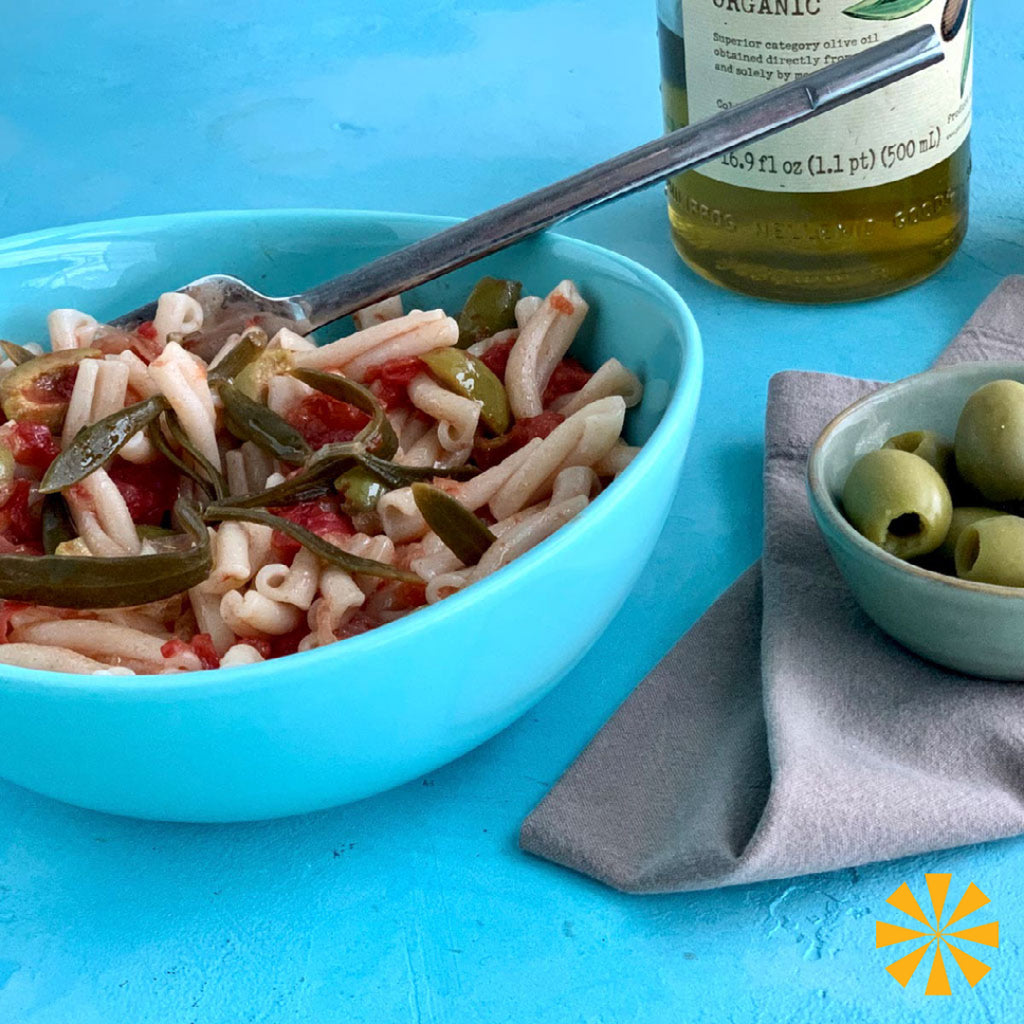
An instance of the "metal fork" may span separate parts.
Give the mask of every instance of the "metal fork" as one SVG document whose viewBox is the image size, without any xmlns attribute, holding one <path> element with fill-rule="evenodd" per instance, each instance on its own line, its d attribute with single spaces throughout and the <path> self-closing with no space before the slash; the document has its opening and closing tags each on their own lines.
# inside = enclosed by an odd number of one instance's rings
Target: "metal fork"
<svg viewBox="0 0 1024 1024">
<path fill-rule="evenodd" d="M 378 301 L 403 292 L 513 244 L 578 212 L 634 191 L 822 113 L 942 61 L 945 56 L 936 31 L 924 25 L 698 123 L 680 129 L 577 174 L 453 226 L 437 234 L 379 258 L 351 272 L 289 297 L 268 297 L 234 276 L 210 274 L 178 289 L 198 299 L 204 310 L 204 336 L 220 336 L 246 322 L 257 322 L 270 333 L 285 325 L 302 335 Z M 155 302 L 114 319 L 113 326 L 129 330 L 154 317 Z"/>
</svg>

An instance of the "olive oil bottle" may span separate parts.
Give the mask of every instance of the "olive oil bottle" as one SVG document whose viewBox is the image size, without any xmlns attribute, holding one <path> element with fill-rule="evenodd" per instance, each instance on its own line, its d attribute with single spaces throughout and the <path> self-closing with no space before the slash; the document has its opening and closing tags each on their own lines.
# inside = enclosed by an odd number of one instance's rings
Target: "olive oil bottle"
<svg viewBox="0 0 1024 1024">
<path fill-rule="evenodd" d="M 957 250 L 967 228 L 974 0 L 658 0 L 663 109 L 667 131 L 697 121 L 921 24 L 938 27 L 946 49 L 945 61 L 908 79 L 672 179 L 667 188 L 672 239 L 683 260 L 706 278 L 737 291 L 778 300 L 813 302 L 852 300 L 897 291 L 932 274 Z"/>
</svg>

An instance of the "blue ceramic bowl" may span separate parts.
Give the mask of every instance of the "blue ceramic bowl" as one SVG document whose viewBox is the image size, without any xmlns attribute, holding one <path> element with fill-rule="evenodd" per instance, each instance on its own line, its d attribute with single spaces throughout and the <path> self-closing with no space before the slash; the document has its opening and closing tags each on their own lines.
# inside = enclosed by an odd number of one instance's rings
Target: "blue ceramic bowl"
<svg viewBox="0 0 1024 1024">
<path fill-rule="evenodd" d="M 972 363 L 937 369 L 896 382 L 853 404 L 826 427 L 813 448 L 807 469 L 811 509 L 836 563 L 864 612 L 889 635 L 920 656 L 960 672 L 993 679 L 1024 680 L 1024 590 L 971 582 L 933 572 L 896 558 L 862 536 L 850 525 L 841 511 L 840 494 L 853 463 L 864 453 L 879 448 L 889 437 L 912 430 L 930 429 L 952 439 L 962 408 L 973 391 L 995 379 L 1012 379 L 1024 382 L 1024 363 Z"/>
<path fill-rule="evenodd" d="M 698 330 L 682 299 L 657 276 L 620 255 L 553 233 L 529 241 L 418 290 L 409 301 L 418 306 L 458 309 L 476 278 L 486 273 L 523 280 L 527 291 L 544 293 L 562 278 L 575 278 L 593 308 L 574 352 L 589 366 L 615 355 L 644 379 L 644 400 L 627 418 L 627 437 L 645 446 L 632 465 L 579 517 L 513 564 L 435 606 L 342 643 L 252 666 L 174 676 L 83 677 L 0 666 L 0 776 L 42 793 L 85 807 L 146 818 L 219 822 L 284 816 L 348 802 L 405 782 L 468 751 L 505 727 L 548 692 L 597 639 L 626 597 L 654 547 L 676 489 L 697 406 L 703 365 Z M 69 305 L 107 319 L 208 272 L 230 271 L 270 294 L 289 294 L 435 232 L 451 223 L 448 219 L 381 213 L 316 211 L 272 211 L 170 215 L 59 228 L 0 241 L 0 324 L 5 338 L 23 342 L 43 337 L 46 312 Z"/>
</svg>

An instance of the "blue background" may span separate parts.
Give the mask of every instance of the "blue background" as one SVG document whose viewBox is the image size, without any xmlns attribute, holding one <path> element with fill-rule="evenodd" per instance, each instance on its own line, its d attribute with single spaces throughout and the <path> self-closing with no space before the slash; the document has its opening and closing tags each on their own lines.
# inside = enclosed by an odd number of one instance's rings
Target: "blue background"
<svg viewBox="0 0 1024 1024">
<path fill-rule="evenodd" d="M 928 283 L 892 299 L 832 309 L 773 306 L 729 295 L 695 278 L 679 264 L 667 239 L 662 195 L 656 189 L 575 221 L 567 230 L 630 255 L 664 275 L 690 301 L 704 332 L 708 370 L 698 427 L 669 525 L 639 587 L 601 642 L 554 694 L 497 739 L 430 777 L 359 804 L 299 819 L 245 826 L 189 827 L 142 823 L 74 810 L 0 782 L 0 1021 L 39 1024 L 143 1022 L 587 1022 L 1004 1020 L 1019 1016 L 1024 842 L 1010 841 L 827 875 L 702 894 L 629 898 L 516 851 L 517 824 L 637 681 L 759 551 L 761 430 L 767 378 L 776 369 L 799 367 L 894 378 L 925 367 L 1003 274 L 1024 270 L 1022 8 L 1013 0 L 988 0 L 978 8 L 972 223 L 967 243 L 951 265 Z M 154 4 L 42 2 L 5 5 L 0 48 L 0 234 L 65 222 L 187 209 L 281 206 L 369 207 L 456 214 L 474 213 L 644 140 L 660 131 L 654 5 L 632 0 L 409 0 L 288 3 L 180 0 Z M 873 950 L 875 916 L 896 918 L 883 901 L 904 879 L 923 894 L 923 871 L 953 871 L 952 899 L 971 879 L 992 897 L 1004 941 L 984 956 L 995 968 L 973 992 L 953 970 L 951 999 L 924 998 L 924 970 L 904 993 L 882 970 L 893 957 Z"/>
</svg>

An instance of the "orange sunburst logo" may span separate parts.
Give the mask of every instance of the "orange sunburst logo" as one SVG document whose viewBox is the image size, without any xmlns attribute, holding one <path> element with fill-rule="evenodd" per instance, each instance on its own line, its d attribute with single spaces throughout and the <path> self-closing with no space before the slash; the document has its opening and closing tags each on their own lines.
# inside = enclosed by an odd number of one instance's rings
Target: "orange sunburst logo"
<svg viewBox="0 0 1024 1024">
<path fill-rule="evenodd" d="M 989 971 L 990 967 L 966 952 L 949 940 L 965 941 L 996 948 L 1000 945 L 998 921 L 951 931 L 953 927 L 991 901 L 973 882 L 969 885 L 947 920 L 943 923 L 943 913 L 952 876 L 948 873 L 926 873 L 925 877 L 935 921 L 928 918 L 905 882 L 885 901 L 924 926 L 924 930 L 876 920 L 876 949 L 920 939 L 928 939 L 925 943 L 885 968 L 901 986 L 905 988 L 931 948 L 935 947 L 925 995 L 950 995 L 951 991 L 943 954 L 943 947 L 947 949 L 972 989 Z"/>
</svg>

